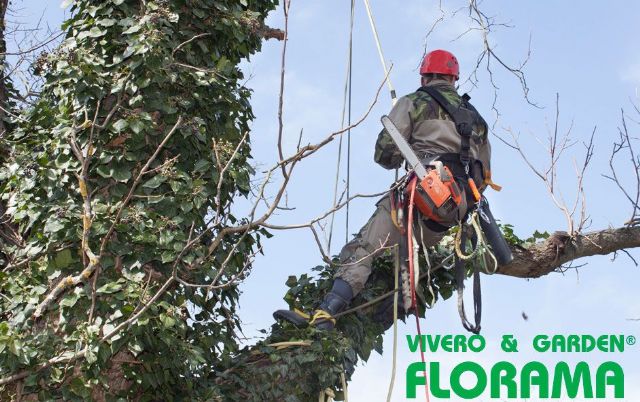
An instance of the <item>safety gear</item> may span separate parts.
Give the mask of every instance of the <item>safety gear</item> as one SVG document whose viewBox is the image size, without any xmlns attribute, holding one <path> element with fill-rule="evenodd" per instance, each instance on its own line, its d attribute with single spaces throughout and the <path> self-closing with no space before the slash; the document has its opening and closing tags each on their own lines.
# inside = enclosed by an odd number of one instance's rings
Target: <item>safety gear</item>
<svg viewBox="0 0 640 402">
<path fill-rule="evenodd" d="M 350 285 L 345 281 L 339 278 L 335 278 L 333 285 L 332 290 L 326 294 L 323 300 L 316 310 L 311 314 L 307 314 L 299 310 L 278 310 L 272 314 L 276 320 L 285 320 L 299 327 L 305 327 L 311 324 L 320 330 L 332 330 L 335 326 L 336 320 L 333 316 L 345 310 L 353 297 L 353 291 Z"/>
<path fill-rule="evenodd" d="M 425 87 L 419 88 L 419 91 L 425 92 L 439 104 L 449 115 L 455 124 L 456 130 L 461 138 L 461 146 L 459 152 L 459 157 L 465 171 L 467 177 L 469 174 L 469 167 L 471 160 L 470 151 L 471 153 L 471 138 L 474 132 L 474 123 L 479 119 L 483 120 L 479 123 L 486 127 L 486 124 L 477 111 L 469 102 L 470 98 L 468 94 L 464 94 L 461 98 L 461 102 L 456 105 L 452 103 L 437 89 L 433 87 Z"/>
<path fill-rule="evenodd" d="M 380 119 L 384 127 L 396 144 L 406 161 L 413 170 L 413 174 L 418 177 L 419 189 L 415 202 L 419 209 L 426 218 L 439 222 L 462 217 L 457 215 L 458 206 L 462 203 L 461 193 L 450 170 L 440 161 L 434 161 L 426 165 L 417 156 L 406 140 L 402 136 L 393 122 L 388 116 L 384 116 Z"/>
<path fill-rule="evenodd" d="M 397 103 L 389 114 L 390 118 L 418 156 L 422 158 L 436 156 L 449 168 L 456 178 L 467 178 L 459 157 L 462 144 L 462 137 L 458 132 L 451 116 L 426 92 L 419 90 L 399 99 Z M 490 159 L 491 149 L 488 139 L 488 129 L 486 124 L 477 112 L 473 116 L 471 137 L 469 147 L 470 167 L 470 174 L 474 179 L 478 188 L 484 188 L 484 172 L 490 171 Z M 374 158 L 377 163 L 388 169 L 393 169 L 401 167 L 404 158 L 387 131 L 383 129 L 378 137 Z M 462 97 L 458 95 L 455 88 L 448 81 L 435 79 L 426 84 L 425 88 L 433 88 L 438 90 L 455 108 L 463 102 Z"/>
<path fill-rule="evenodd" d="M 457 81 L 459 77 L 459 65 L 456 57 L 450 52 L 443 50 L 435 50 L 428 53 L 424 58 L 420 68 L 420 74 L 422 75 L 432 73 L 451 75 L 453 75 Z"/>
</svg>

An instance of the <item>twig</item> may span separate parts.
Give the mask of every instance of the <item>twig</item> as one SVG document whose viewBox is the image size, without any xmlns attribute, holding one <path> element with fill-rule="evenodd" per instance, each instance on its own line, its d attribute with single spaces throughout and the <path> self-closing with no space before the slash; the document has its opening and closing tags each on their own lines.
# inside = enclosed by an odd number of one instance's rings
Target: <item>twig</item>
<svg viewBox="0 0 640 402">
<path fill-rule="evenodd" d="M 101 256 L 103 255 L 107 244 L 109 240 L 121 218 L 122 214 L 132 197 L 135 190 L 140 182 L 142 177 L 147 171 L 150 166 L 163 148 L 172 136 L 182 124 L 183 117 L 179 116 L 176 122 L 160 144 L 158 146 L 155 151 L 140 171 L 133 183 L 125 199 L 117 212 L 113 222 L 107 233 L 104 237 L 101 243 L 99 254 Z"/>
</svg>

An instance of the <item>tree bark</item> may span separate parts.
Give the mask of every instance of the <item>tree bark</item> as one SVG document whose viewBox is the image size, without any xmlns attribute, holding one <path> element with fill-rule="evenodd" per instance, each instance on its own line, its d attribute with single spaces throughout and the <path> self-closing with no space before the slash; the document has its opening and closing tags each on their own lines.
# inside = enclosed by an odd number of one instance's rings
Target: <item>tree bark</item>
<svg viewBox="0 0 640 402">
<path fill-rule="evenodd" d="M 640 226 L 627 226 L 629 227 L 613 228 L 590 232 L 583 235 L 578 235 L 573 239 L 560 232 L 556 232 L 545 241 L 527 248 L 517 247 L 512 247 L 514 258 L 512 262 L 504 266 L 499 267 L 498 273 L 521 278 L 536 278 L 554 271 L 567 263 L 580 258 L 596 255 L 604 255 L 630 248 L 640 247 Z"/>
</svg>

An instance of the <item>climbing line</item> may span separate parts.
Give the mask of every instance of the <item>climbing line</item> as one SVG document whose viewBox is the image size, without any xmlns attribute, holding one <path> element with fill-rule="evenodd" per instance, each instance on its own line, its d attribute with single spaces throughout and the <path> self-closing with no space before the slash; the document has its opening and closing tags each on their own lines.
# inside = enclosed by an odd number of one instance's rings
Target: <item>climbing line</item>
<svg viewBox="0 0 640 402">
<path fill-rule="evenodd" d="M 343 99 L 342 122 L 342 128 L 344 128 L 345 112 L 347 108 L 348 122 L 348 126 L 351 126 L 352 94 L 352 72 L 353 50 L 353 31 L 355 15 L 355 0 L 351 0 L 351 9 L 347 72 L 347 77 L 345 81 L 345 89 Z M 392 105 L 395 105 L 397 98 L 396 93 L 391 81 L 390 74 L 390 70 L 387 66 L 369 0 L 364 0 L 365 6 L 377 49 L 384 72 L 392 101 Z M 345 242 L 349 242 L 350 192 L 350 166 L 351 144 L 351 128 L 347 132 L 346 198 L 347 200 L 345 207 L 346 214 L 345 225 Z M 338 197 L 338 187 L 340 172 L 342 154 L 343 138 L 340 136 L 338 147 L 338 155 L 334 188 L 334 207 L 336 206 Z M 327 251 L 330 256 L 331 243 L 336 211 L 332 212 L 328 238 L 327 243 Z M 398 178 L 398 168 L 395 172 L 396 181 Z M 348 108 L 344 106 L 348 104 Z"/>
<path fill-rule="evenodd" d="M 320 391 L 319 398 L 318 397 L 319 402 L 333 402 L 335 397 L 335 394 L 331 388 L 327 388 L 324 390 Z"/>
<path fill-rule="evenodd" d="M 347 132 L 347 151 L 346 184 L 346 211 L 345 226 L 346 224 L 345 233 L 345 243 L 349 242 L 349 223 L 350 201 L 350 179 L 351 133 L 351 128 Z M 351 30 L 351 35 L 349 51 L 349 65 L 348 108 L 348 117 L 347 121 L 348 127 L 351 127 L 352 91 L 352 68 L 353 52 L 352 39 L 353 35 Z M 355 0 L 352 0 L 352 19 L 354 14 L 354 8 Z"/>
<path fill-rule="evenodd" d="M 397 347 L 398 333 L 397 329 L 398 313 L 398 294 L 396 291 L 393 296 L 394 297 L 393 308 L 393 344 L 391 377 L 387 397 L 387 402 L 391 401 L 396 376 L 397 354 Z M 396 245 L 394 251 L 395 259 L 394 263 L 395 267 L 394 274 L 394 289 L 399 288 L 400 262 L 400 254 L 398 245 Z"/>
<path fill-rule="evenodd" d="M 430 258 L 428 254 L 428 249 L 424 241 L 425 236 L 424 235 L 424 229 L 422 224 L 420 225 L 421 237 L 421 241 L 423 252 L 427 266 L 427 286 L 430 294 L 432 298 L 430 304 L 425 301 L 425 308 L 429 309 L 433 308 L 436 300 L 435 291 L 434 293 L 433 287 L 431 283 L 431 268 L 432 270 Z"/>
<path fill-rule="evenodd" d="M 343 371 L 341 374 L 341 381 L 343 389 L 344 402 L 348 402 L 348 388 L 346 380 L 345 374 Z"/>
<path fill-rule="evenodd" d="M 355 11 L 355 0 L 351 0 L 351 7 L 350 27 L 347 66 L 343 97 L 343 104 L 341 118 L 341 129 L 345 128 L 345 118 L 347 106 L 347 100 L 349 100 L 349 127 L 351 124 L 351 92 L 352 62 L 353 34 Z M 342 154 L 343 136 L 339 136 L 338 153 L 334 189 L 333 206 L 334 210 L 331 215 L 331 220 L 329 228 L 329 234 L 327 242 L 327 254 L 331 255 L 331 250 L 332 235 L 336 213 L 335 208 L 338 203 L 338 188 L 340 173 Z M 347 219 L 346 229 L 347 243 L 348 241 L 348 216 Z M 349 205 L 347 195 L 347 201 L 346 210 L 348 211 Z M 350 129 L 347 135 L 350 140 Z M 350 148 L 347 156 L 350 158 Z M 347 188 L 349 184 L 347 181 Z"/>
<path fill-rule="evenodd" d="M 461 250 L 462 240 L 462 234 L 464 229 L 462 221 L 460 222 L 457 233 L 456 231 L 454 246 L 456 254 L 459 259 L 464 260 L 469 260 L 476 256 L 481 246 L 482 240 L 482 231 L 479 223 L 477 219 L 478 218 L 477 211 L 474 211 L 471 215 L 469 219 L 474 230 L 477 240 L 476 244 L 474 248 L 470 254 L 466 254 Z"/>
<path fill-rule="evenodd" d="M 309 346 L 313 343 L 312 342 L 307 340 L 305 341 L 295 341 L 279 342 L 268 344 L 265 346 L 274 347 L 278 349 L 283 349 L 292 346 Z"/>
<path fill-rule="evenodd" d="M 467 225 L 470 225 L 474 229 L 476 238 L 477 239 L 475 247 L 470 254 L 466 254 L 461 250 L 462 242 L 462 238 L 463 224 L 461 223 L 458 231 L 455 236 L 455 240 L 454 244 L 455 252 L 458 258 L 464 261 L 469 260 L 479 255 L 485 273 L 492 274 L 496 272 L 498 267 L 497 259 L 494 253 L 488 245 L 487 241 L 484 235 L 479 221 L 480 217 L 478 212 L 476 209 L 470 216 Z M 490 270 L 487 264 L 487 256 L 492 260 L 492 267 Z"/>
<path fill-rule="evenodd" d="M 392 104 L 395 105 L 397 99 L 395 90 L 391 82 L 389 75 L 389 69 L 387 68 L 382 48 L 376 26 L 369 2 L 369 0 L 364 0 L 364 2 L 370 23 L 376 44 L 381 63 L 385 74 L 388 78 L 387 83 L 392 101 Z"/>
</svg>

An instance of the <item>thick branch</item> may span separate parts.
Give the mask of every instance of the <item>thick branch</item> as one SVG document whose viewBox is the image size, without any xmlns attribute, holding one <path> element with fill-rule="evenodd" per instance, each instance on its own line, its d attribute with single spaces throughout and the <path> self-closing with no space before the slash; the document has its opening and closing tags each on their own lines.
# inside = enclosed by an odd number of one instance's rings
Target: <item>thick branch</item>
<svg viewBox="0 0 640 402">
<path fill-rule="evenodd" d="M 524 278 L 536 278 L 553 272 L 564 264 L 580 258 L 596 255 L 606 255 L 623 249 L 640 247 L 640 226 L 634 226 L 601 230 L 575 236 L 573 239 L 558 232 L 554 233 L 550 238 L 543 242 L 532 246 L 526 249 L 517 247 L 512 247 L 514 259 L 510 264 L 499 267 L 498 273 L 506 275 Z"/>
</svg>

